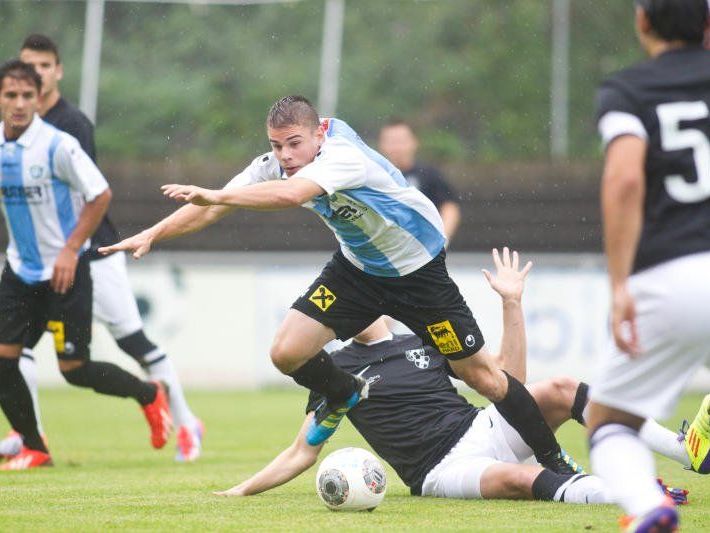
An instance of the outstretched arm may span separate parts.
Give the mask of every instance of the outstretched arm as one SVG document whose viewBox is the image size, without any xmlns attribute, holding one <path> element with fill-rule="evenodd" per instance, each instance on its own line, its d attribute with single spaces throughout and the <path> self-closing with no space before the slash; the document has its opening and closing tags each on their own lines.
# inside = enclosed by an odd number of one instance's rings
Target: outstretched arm
<svg viewBox="0 0 710 533">
<path fill-rule="evenodd" d="M 311 446 L 306 443 L 305 436 L 314 414 L 312 412 L 307 415 L 296 439 L 288 448 L 283 451 L 261 470 L 245 481 L 225 491 L 215 492 L 216 495 L 225 496 L 248 496 L 266 491 L 286 483 L 295 478 L 309 468 L 315 463 L 323 445 Z"/>
<path fill-rule="evenodd" d="M 497 270 L 495 275 L 484 268 L 483 272 L 490 286 L 501 296 L 503 308 L 503 332 L 499 355 L 495 357 L 497 365 L 523 383 L 526 381 L 526 336 L 522 304 L 522 295 L 526 276 L 532 267 L 533 263 L 529 262 L 519 271 L 519 257 L 516 251 L 510 252 L 508 248 L 504 246 L 502 258 L 497 249 L 492 250 L 493 260 Z"/>
<path fill-rule="evenodd" d="M 224 206 L 213 206 L 203 207 L 195 205 L 186 205 L 176 211 L 153 226 L 133 236 L 127 238 L 113 245 L 99 248 L 98 250 L 101 254 L 106 255 L 119 251 L 130 251 L 136 260 L 148 253 L 154 243 L 165 240 L 196 232 L 212 224 L 234 209 Z"/>
<path fill-rule="evenodd" d="M 230 187 L 219 190 L 212 190 L 190 185 L 171 184 L 162 186 L 163 194 L 178 201 L 188 202 L 199 206 L 218 205 L 258 210 L 267 210 L 297 207 L 317 196 L 326 193 L 316 182 L 307 179 L 294 177 L 286 180 L 275 180 L 247 185 L 242 187 Z"/>
</svg>

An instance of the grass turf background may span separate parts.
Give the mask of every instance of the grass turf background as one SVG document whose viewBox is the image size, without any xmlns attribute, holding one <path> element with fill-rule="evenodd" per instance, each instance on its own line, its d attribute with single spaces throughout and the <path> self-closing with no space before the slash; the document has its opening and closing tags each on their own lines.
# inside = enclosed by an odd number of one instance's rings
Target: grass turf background
<svg viewBox="0 0 710 533">
<path fill-rule="evenodd" d="M 437 530 L 522 531 L 617 531 L 616 520 L 621 513 L 617 507 L 568 505 L 545 502 L 466 501 L 414 498 L 388 467 L 388 491 L 384 501 L 374 513 L 332 513 L 323 506 L 314 492 L 315 467 L 290 483 L 266 493 L 248 498 L 223 498 L 211 495 L 213 490 L 227 489 L 255 472 L 291 443 L 302 421 L 306 395 L 296 390 L 271 390 L 256 392 L 188 392 L 190 405 L 206 424 L 204 456 L 195 464 L 174 463 L 174 437 L 162 451 L 152 450 L 141 412 L 132 401 L 101 396 L 88 391 L 62 388 L 41 391 L 44 422 L 56 467 L 24 472 L 3 472 L 0 476 L 0 531 L 110 531 L 115 530 L 172 531 L 181 530 L 220 531 L 237 530 L 294 531 L 330 530 L 339 531 L 387 530 L 412 531 Z M 690 489 L 691 504 L 682 509 L 683 531 L 707 531 L 710 526 L 710 477 L 688 472 L 662 457 L 658 461 L 659 474 L 670 484 Z M 557 432 L 562 445 L 585 466 L 589 464 L 583 428 L 571 421 Z M 350 445 L 367 447 L 347 421 L 325 448 L 324 453 Z M 693 418 L 702 395 L 692 394 L 684 397 L 668 426 L 675 430 L 683 417 Z"/>
</svg>

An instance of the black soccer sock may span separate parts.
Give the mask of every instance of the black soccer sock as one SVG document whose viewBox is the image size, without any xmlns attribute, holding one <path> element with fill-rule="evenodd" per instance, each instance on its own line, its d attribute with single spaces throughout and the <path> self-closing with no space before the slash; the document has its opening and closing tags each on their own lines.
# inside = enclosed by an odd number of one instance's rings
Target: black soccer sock
<svg viewBox="0 0 710 533">
<path fill-rule="evenodd" d="M 575 475 L 573 474 L 559 474 L 547 469 L 543 469 L 533 482 L 532 487 L 532 495 L 535 500 L 553 501 L 558 490 L 569 480 Z M 557 501 L 564 501 L 564 492 L 555 500 Z"/>
<path fill-rule="evenodd" d="M 330 401 L 337 403 L 345 401 L 357 390 L 358 383 L 354 376 L 344 371 L 335 365 L 327 352 L 322 350 L 290 375 L 298 384 L 324 396 Z"/>
<path fill-rule="evenodd" d="M 116 342 L 120 349 L 132 357 L 144 368 L 165 359 L 166 355 L 154 344 L 149 340 L 142 329 L 127 336 L 116 340 Z"/>
<path fill-rule="evenodd" d="M 157 388 L 155 384 L 141 380 L 132 374 L 113 364 L 105 362 L 87 361 L 80 367 L 62 373 L 67 382 L 75 386 L 91 388 L 99 393 L 121 397 L 132 397 L 142 405 L 146 405 L 154 402 L 157 392 Z"/>
<path fill-rule="evenodd" d="M 48 453 L 37 427 L 37 420 L 30 392 L 19 368 L 19 358 L 0 358 L 0 405 L 12 428 L 23 436 L 24 445 L 28 448 Z"/>
<path fill-rule="evenodd" d="M 589 384 L 582 382 L 580 382 L 576 392 L 575 397 L 571 411 L 572 418 L 583 426 L 587 426 L 584 418 L 584 411 L 588 401 Z"/>
<path fill-rule="evenodd" d="M 560 447 L 552 431 L 545 421 L 539 407 L 532 396 L 522 383 L 503 370 L 507 377 L 508 383 L 508 390 L 506 396 L 499 402 L 493 402 L 496 408 L 507 422 L 517 431 L 526 443 L 533 451 L 538 461 L 543 465 L 560 453 Z"/>
</svg>

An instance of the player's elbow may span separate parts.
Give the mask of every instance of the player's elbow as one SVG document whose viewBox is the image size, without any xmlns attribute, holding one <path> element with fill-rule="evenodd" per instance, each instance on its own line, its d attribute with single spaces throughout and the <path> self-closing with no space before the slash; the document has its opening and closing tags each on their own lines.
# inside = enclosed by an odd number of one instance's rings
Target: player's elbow
<svg viewBox="0 0 710 533">
<path fill-rule="evenodd" d="M 604 190 L 609 193 L 613 194 L 614 197 L 624 199 L 629 198 L 642 197 L 644 189 L 644 178 L 642 174 L 629 171 L 620 171 L 616 172 L 606 172 L 603 177 Z"/>
</svg>

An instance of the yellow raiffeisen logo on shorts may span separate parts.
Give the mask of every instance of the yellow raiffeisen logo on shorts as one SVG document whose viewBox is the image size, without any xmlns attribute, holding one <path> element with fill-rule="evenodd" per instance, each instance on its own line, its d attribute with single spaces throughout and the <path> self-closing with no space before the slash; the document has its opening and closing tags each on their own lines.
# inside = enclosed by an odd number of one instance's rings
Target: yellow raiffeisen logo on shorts
<svg viewBox="0 0 710 533">
<path fill-rule="evenodd" d="M 336 297 L 328 288 L 323 285 L 321 285 L 310 295 L 309 300 L 317 306 L 323 312 L 327 311 L 330 306 L 336 301 Z"/>
<path fill-rule="evenodd" d="M 446 355 L 462 351 L 463 349 L 461 344 L 449 320 L 447 320 L 427 326 L 427 329 L 437 347 L 441 354 Z"/>
</svg>

